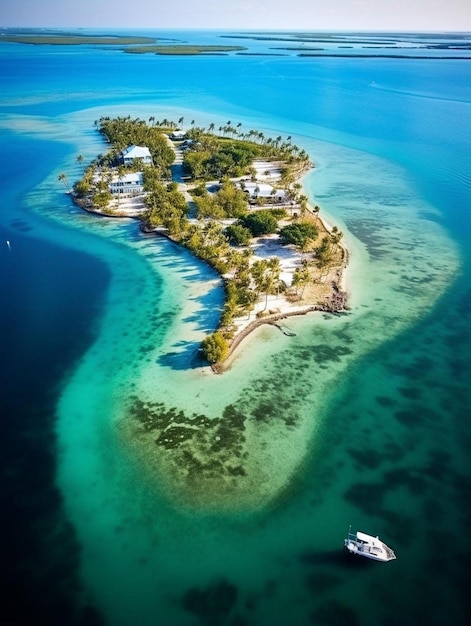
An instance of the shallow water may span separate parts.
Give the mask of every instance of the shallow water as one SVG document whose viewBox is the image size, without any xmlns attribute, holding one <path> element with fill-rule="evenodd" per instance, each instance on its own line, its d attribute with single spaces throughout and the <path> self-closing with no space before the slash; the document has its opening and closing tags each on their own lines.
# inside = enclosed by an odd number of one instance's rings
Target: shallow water
<svg viewBox="0 0 471 626">
<path fill-rule="evenodd" d="M 43 547 L 56 544 L 56 559 L 74 582 L 66 594 L 53 570 L 45 578 L 52 601 L 51 615 L 66 596 L 71 616 L 80 588 L 109 624 L 310 624 L 466 623 L 468 611 L 462 553 L 469 519 L 469 355 L 470 351 L 469 218 L 470 115 L 469 68 L 461 62 L 228 57 L 168 58 L 137 57 L 107 50 L 34 50 L 2 45 L 7 64 L 0 130 L 16 148 L 3 181 L 2 239 L 12 242 L 2 250 L 2 270 L 11 307 L 2 311 L 12 330 L 7 397 L 17 401 L 24 376 L 39 390 L 36 428 L 48 441 L 37 446 L 50 468 L 41 479 L 42 507 L 34 500 L 27 469 L 8 456 L 4 472 L 9 485 L 17 476 L 48 537 L 26 522 L 23 531 L 37 549 L 32 556 L 18 547 L 18 562 L 33 562 L 38 572 L 46 571 L 47 559 L 36 557 Z M 92 127 L 99 115 L 129 114 L 147 119 L 151 115 L 224 125 L 229 118 L 268 134 L 288 136 L 310 153 L 317 167 L 303 181 L 312 201 L 320 205 L 327 220 L 340 226 L 352 257 L 347 276 L 352 312 L 340 317 L 316 314 L 288 321 L 297 336 L 288 338 L 269 326 L 247 338 L 224 376 L 214 376 L 196 359 L 199 340 L 216 325 L 223 296 L 219 280 L 210 270 L 167 241 L 142 236 L 135 221 L 101 219 L 83 214 L 70 204 L 56 180 L 62 170 L 72 180 L 79 175 L 77 153 L 89 160 L 105 149 Z M 382 537 L 396 549 L 398 560 L 386 566 L 359 562 L 342 554 L 342 541 L 349 524 Z M 21 449 L 34 411 L 29 402 L 13 410 L 22 419 L 14 434 Z M 164 442 L 159 430 L 172 419 L 185 441 Z M 24 588 L 38 589 L 37 580 L 17 575 Z M 41 155 L 25 173 L 23 163 L 30 154 Z M 52 518 L 65 529 L 55 542 Z M 435 550 L 448 537 L 446 550 Z"/>
</svg>

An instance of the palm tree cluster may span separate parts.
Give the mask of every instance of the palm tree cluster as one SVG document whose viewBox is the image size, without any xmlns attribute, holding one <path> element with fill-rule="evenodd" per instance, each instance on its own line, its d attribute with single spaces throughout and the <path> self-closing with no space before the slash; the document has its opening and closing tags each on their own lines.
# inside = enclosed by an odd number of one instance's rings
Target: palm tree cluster
<svg viewBox="0 0 471 626">
<path fill-rule="evenodd" d="M 188 206 L 184 196 L 177 189 L 175 184 L 171 183 L 167 185 L 157 181 L 146 179 L 146 172 L 144 172 L 144 186 L 148 193 L 144 199 L 145 204 L 147 208 L 143 216 L 143 222 L 147 230 L 151 230 L 161 226 L 166 229 L 170 236 L 178 237 L 188 228 L 188 222 L 186 218 L 188 210 Z"/>
<path fill-rule="evenodd" d="M 197 256 L 214 267 L 224 278 L 226 297 L 218 331 L 202 342 L 208 361 L 215 363 L 222 360 L 235 333 L 235 318 L 250 313 L 261 297 L 265 295 L 265 305 L 261 314 L 267 309 L 269 294 L 278 294 L 287 287 L 280 279 L 281 267 L 279 258 L 253 260 L 249 245 L 251 238 L 280 231 L 282 243 L 296 246 L 303 254 L 302 264 L 293 274 L 293 288 L 303 288 L 313 279 L 312 268 L 327 271 L 334 261 L 342 234 L 335 228 L 318 242 L 318 230 L 307 215 L 308 211 L 307 197 L 301 194 L 302 188 L 295 178 L 300 169 L 309 166 L 308 154 L 292 144 L 290 136 L 284 142 L 282 137 L 266 138 L 262 132 L 251 130 L 245 133 L 241 129 L 241 123 L 233 124 L 230 120 L 219 128 L 220 136 L 214 134 L 215 124 L 211 123 L 207 129 L 196 127 L 193 119 L 186 134 L 189 139 L 183 165 L 192 177 L 203 181 L 216 178 L 222 182 L 216 194 L 209 194 L 203 182 L 194 191 L 194 200 L 197 210 L 198 222 L 188 220 L 188 205 L 176 182 L 165 182 L 175 155 L 163 131 L 178 128 L 177 124 L 167 119 L 159 121 L 152 116 L 146 121 L 128 116 L 115 118 L 103 117 L 96 122 L 97 128 L 112 146 L 109 152 L 84 169 L 83 178 L 73 186 L 77 197 L 89 197 L 93 192 L 93 204 L 105 209 L 111 200 L 110 183 L 116 175 L 123 177 L 128 169 L 122 165 L 116 166 L 118 153 L 131 144 L 148 146 L 154 159 L 154 166 L 137 165 L 143 176 L 145 210 L 141 217 L 145 228 L 149 230 L 164 228 L 173 240 L 185 246 Z M 281 177 L 287 193 L 301 213 L 301 222 L 295 214 L 294 223 L 279 229 L 279 220 L 287 216 L 285 208 L 249 211 L 246 193 L 232 182 L 228 176 L 239 177 L 253 171 L 254 159 L 274 160 L 285 164 Z M 59 180 L 68 186 L 66 175 L 61 173 Z M 83 167 L 83 157 L 79 156 L 76 161 Z M 217 220 L 232 220 L 229 226 Z M 182 127 L 185 120 L 182 116 L 177 123 Z M 308 251 L 312 254 L 310 259 L 304 256 Z M 320 207 L 315 207 L 314 214 L 318 213 Z"/>
<path fill-rule="evenodd" d="M 174 130 L 178 128 L 178 124 L 173 121 L 166 118 L 159 120 L 156 119 L 155 116 L 150 116 L 148 120 L 149 124 L 154 127 L 159 127 L 163 131 Z"/>
<path fill-rule="evenodd" d="M 261 295 L 265 296 L 264 312 L 267 307 L 269 294 L 279 293 L 286 288 L 280 279 L 281 269 L 280 260 L 276 257 L 251 261 L 253 253 L 250 249 L 237 250 L 231 247 L 221 225 L 214 221 L 207 221 L 204 225 L 192 224 L 181 241 L 193 252 L 216 268 L 224 278 L 226 296 L 218 330 L 203 340 L 202 350 L 209 363 L 222 362 L 226 356 L 232 339 L 236 331 L 234 319 L 251 312 Z"/>
<path fill-rule="evenodd" d="M 165 119 L 160 122 L 153 117 L 149 118 L 149 124 L 141 119 L 128 117 L 103 117 L 95 121 L 95 125 L 100 132 L 112 146 L 106 154 L 99 155 L 88 167 L 83 167 L 83 155 L 78 155 L 77 160 L 83 170 L 83 177 L 73 185 L 74 196 L 85 204 L 88 200 L 91 205 L 100 210 L 106 209 L 111 213 L 109 206 L 112 196 L 109 190 L 109 186 L 116 174 L 120 180 L 130 171 L 142 171 L 145 182 L 145 191 L 152 191 L 152 184 L 171 179 L 170 167 L 175 158 L 174 152 L 169 145 L 163 130 L 168 130 L 177 126 L 174 122 Z M 148 147 L 153 159 L 153 165 L 144 165 L 140 159 L 135 159 L 133 164 L 125 166 L 121 164 L 119 157 L 122 150 L 131 145 L 140 145 Z M 145 216 L 153 224 L 157 218 L 153 215 Z M 121 194 L 117 194 L 118 206 Z M 177 207 L 180 202 L 175 198 Z"/>
<path fill-rule="evenodd" d="M 201 179 L 205 180 L 220 179 L 225 176 L 238 177 L 248 173 L 253 161 L 258 157 L 260 153 L 256 146 L 237 140 L 225 140 L 214 135 L 205 134 L 199 129 L 187 133 L 192 142 L 186 151 L 183 162 L 186 174 L 193 179 Z"/>
<path fill-rule="evenodd" d="M 112 144 L 112 148 L 105 156 L 100 159 L 101 163 L 105 162 L 111 165 L 117 165 L 120 152 L 130 145 L 137 145 L 146 146 L 151 153 L 153 162 L 163 175 L 168 177 L 170 165 L 174 162 L 175 157 L 174 152 L 169 145 L 161 127 L 157 123 L 149 126 L 143 119 L 127 117 L 101 117 L 96 123 L 100 133 L 105 136 L 108 142 Z"/>
<path fill-rule="evenodd" d="M 194 198 L 198 219 L 214 219 L 237 218 L 247 215 L 248 207 L 246 195 L 242 190 L 237 188 L 229 178 L 225 177 L 222 181 L 221 187 L 214 193 L 210 194 L 204 185 L 197 188 Z"/>
<path fill-rule="evenodd" d="M 260 131 L 251 130 L 247 132 L 240 130 L 241 124 L 233 125 L 229 120 L 227 124 L 219 127 L 219 135 L 212 134 L 215 128 L 215 123 L 209 124 L 208 129 L 194 127 L 187 131 L 186 136 L 192 141 L 187 147 L 184 162 L 186 173 L 193 179 L 211 180 L 226 175 L 237 177 L 250 174 L 254 159 L 263 159 L 273 161 L 280 161 L 286 164 L 284 172 L 286 186 L 290 184 L 299 176 L 300 172 L 312 166 L 306 151 L 299 148 L 291 143 L 291 136 L 283 141 L 281 135 L 275 138 L 267 137 Z"/>
<path fill-rule="evenodd" d="M 296 299 L 302 299 L 306 286 L 310 283 L 322 283 L 329 274 L 333 268 L 341 266 L 345 253 L 344 249 L 340 244 L 343 234 L 335 225 L 330 233 L 326 231 L 321 236 L 318 228 L 309 220 L 288 225 L 279 230 L 283 243 L 295 245 L 302 252 L 302 258 L 300 266 L 296 268 L 293 274 L 292 286 L 295 290 Z M 318 213 L 319 207 L 316 207 Z"/>
</svg>

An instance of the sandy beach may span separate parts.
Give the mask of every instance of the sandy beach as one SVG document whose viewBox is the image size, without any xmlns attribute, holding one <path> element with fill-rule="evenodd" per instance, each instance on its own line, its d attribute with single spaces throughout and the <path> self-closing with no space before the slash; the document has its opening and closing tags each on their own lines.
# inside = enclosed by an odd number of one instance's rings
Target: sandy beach
<svg viewBox="0 0 471 626">
<path fill-rule="evenodd" d="M 293 288 L 293 275 L 297 268 L 301 267 L 306 255 L 293 245 L 283 245 L 279 233 L 254 238 L 248 246 L 252 251 L 251 263 L 260 260 L 276 257 L 280 264 L 280 280 L 286 287 L 277 294 L 261 295 L 250 312 L 233 320 L 234 333 L 230 342 L 229 355 L 230 358 L 246 336 L 263 324 L 277 325 L 284 332 L 280 322 L 287 317 L 302 315 L 317 311 L 338 313 L 347 309 L 347 290 L 345 272 L 348 262 L 348 252 L 340 240 L 336 261 L 317 277 L 312 272 L 309 282 L 300 290 Z M 115 196 L 107 209 L 97 210 L 80 203 L 85 210 L 107 217 L 141 219 L 146 209 L 143 194 Z M 258 183 L 276 184 L 281 175 L 282 163 L 262 160 L 255 160 L 253 165 Z M 168 143 L 175 152 L 173 178 L 178 184 L 178 189 L 185 197 L 189 205 L 192 204 L 191 187 L 183 178 L 181 172 L 183 153 L 181 147 L 168 139 Z M 323 237 L 332 235 L 333 228 L 308 202 L 303 219 L 312 221 L 319 230 L 318 243 Z M 297 206 L 277 204 L 276 208 L 286 208 L 288 216 L 279 222 L 280 227 L 293 223 L 293 214 Z M 152 231 L 156 236 L 169 236 L 165 229 L 158 228 Z M 188 217 L 190 222 L 198 223 L 191 206 Z M 210 181 L 207 186 L 216 185 L 219 181 Z M 303 172 L 297 182 L 302 183 Z M 273 205 L 268 205 L 260 208 L 269 208 Z"/>
</svg>

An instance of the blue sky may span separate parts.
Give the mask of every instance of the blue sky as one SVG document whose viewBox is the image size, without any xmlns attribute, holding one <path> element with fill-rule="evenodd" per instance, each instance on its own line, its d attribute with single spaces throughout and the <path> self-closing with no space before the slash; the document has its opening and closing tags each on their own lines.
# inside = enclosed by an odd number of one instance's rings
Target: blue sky
<svg viewBox="0 0 471 626">
<path fill-rule="evenodd" d="M 0 26 L 7 26 L 156 28 L 298 29 L 309 30 L 327 29 L 350 30 L 471 30 L 471 0 L 179 0 L 175 1 L 165 0 L 0 0 Z"/>
</svg>

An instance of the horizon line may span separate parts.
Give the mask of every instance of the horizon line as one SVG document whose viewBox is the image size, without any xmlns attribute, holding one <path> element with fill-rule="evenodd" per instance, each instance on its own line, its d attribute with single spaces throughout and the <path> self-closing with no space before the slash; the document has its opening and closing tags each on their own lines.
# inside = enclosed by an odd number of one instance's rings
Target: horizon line
<svg viewBox="0 0 471 626">
<path fill-rule="evenodd" d="M 152 27 L 150 26 L 119 26 L 103 25 L 99 26 L 45 25 L 0 25 L 0 30 L 23 29 L 39 30 L 48 29 L 54 30 L 65 29 L 90 30 L 98 30 L 102 29 L 111 30 L 148 30 L 163 31 L 168 30 L 191 31 L 219 31 L 261 33 L 285 33 L 289 32 L 318 33 L 336 33 L 377 34 L 469 34 L 471 37 L 471 29 L 462 30 L 460 29 L 405 29 L 361 28 L 352 29 L 327 27 L 312 29 L 301 28 L 297 27 L 291 28 L 271 28 L 221 27 L 161 26 Z"/>
</svg>

